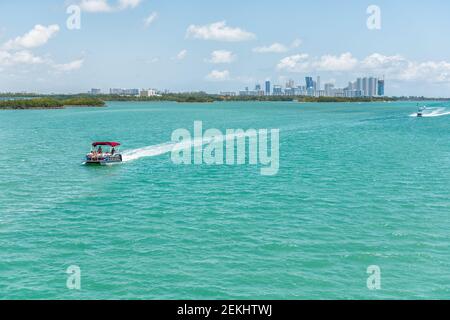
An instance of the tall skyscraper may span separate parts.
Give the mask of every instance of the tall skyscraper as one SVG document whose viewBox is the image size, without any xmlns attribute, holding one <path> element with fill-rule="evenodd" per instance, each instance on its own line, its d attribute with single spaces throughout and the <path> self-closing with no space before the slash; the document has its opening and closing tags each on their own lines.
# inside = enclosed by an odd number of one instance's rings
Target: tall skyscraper
<svg viewBox="0 0 450 320">
<path fill-rule="evenodd" d="M 378 80 L 378 96 L 384 96 L 385 94 L 385 83 L 384 79 L 382 80 Z"/>
<path fill-rule="evenodd" d="M 369 82 L 368 77 L 367 79 L 366 77 L 362 79 L 362 92 L 363 96 L 369 96 Z"/>
<path fill-rule="evenodd" d="M 356 90 L 361 91 L 363 90 L 362 78 L 357 78 L 356 83 Z"/>
<path fill-rule="evenodd" d="M 305 77 L 306 84 L 306 88 L 307 90 L 315 88 L 314 87 L 314 82 L 312 77 Z"/>
<path fill-rule="evenodd" d="M 271 83 L 268 79 L 265 83 L 265 93 L 268 97 L 271 93 Z"/>
<path fill-rule="evenodd" d="M 316 90 L 319 91 L 321 90 L 321 80 L 320 76 L 317 76 L 316 86 Z"/>
<path fill-rule="evenodd" d="M 377 95 L 378 93 L 377 86 L 378 88 L 378 79 L 373 77 L 370 77 L 368 80 L 368 92 L 367 96 L 372 97 Z"/>
</svg>

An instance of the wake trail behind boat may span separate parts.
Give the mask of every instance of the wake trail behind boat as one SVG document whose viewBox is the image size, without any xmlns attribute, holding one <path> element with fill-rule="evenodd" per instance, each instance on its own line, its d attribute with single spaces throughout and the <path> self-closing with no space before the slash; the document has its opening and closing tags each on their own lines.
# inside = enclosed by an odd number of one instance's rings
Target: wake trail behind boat
<svg viewBox="0 0 450 320">
<path fill-rule="evenodd" d="M 450 110 L 449 112 L 447 108 L 442 108 L 427 108 L 423 113 L 422 117 L 438 117 L 450 115 Z M 412 117 L 417 117 L 417 113 L 416 113 L 409 115 Z M 431 112 L 427 112 L 430 111 L 431 109 Z"/>
<path fill-rule="evenodd" d="M 156 145 L 124 151 L 122 154 L 123 160 L 123 162 L 126 162 L 136 160 L 145 157 L 152 157 L 164 154 L 172 151 L 172 150 L 175 145 L 175 143 L 164 143 L 162 144 Z"/>
<path fill-rule="evenodd" d="M 153 157 L 165 154 L 174 151 L 178 151 L 190 149 L 190 148 L 200 146 L 214 142 L 226 141 L 245 136 L 245 134 L 231 134 L 227 135 L 224 135 L 213 138 L 204 138 L 190 139 L 185 141 L 177 142 L 169 142 L 135 149 L 129 150 L 122 152 L 123 162 L 127 162 L 135 160 L 146 157 Z"/>
</svg>

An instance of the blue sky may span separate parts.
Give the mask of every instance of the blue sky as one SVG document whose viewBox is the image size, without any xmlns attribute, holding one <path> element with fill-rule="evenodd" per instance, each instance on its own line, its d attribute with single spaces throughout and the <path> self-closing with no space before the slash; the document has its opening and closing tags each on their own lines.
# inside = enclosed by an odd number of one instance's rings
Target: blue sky
<svg viewBox="0 0 450 320">
<path fill-rule="evenodd" d="M 261 0 L 255 1 L 171 0 L 20 0 L 0 2 L 0 91 L 79 92 L 85 92 L 94 87 L 105 91 L 112 87 L 126 87 L 167 89 L 175 91 L 202 90 L 213 92 L 241 89 L 269 79 L 275 84 L 283 85 L 290 78 L 303 85 L 305 75 L 321 76 L 322 83 L 331 82 L 343 87 L 357 76 L 386 76 L 387 95 L 409 95 L 450 96 L 450 44 L 448 40 L 450 3 L 442 0 L 417 1 L 351 0 L 344 1 L 326 0 L 309 1 L 291 0 L 280 2 Z M 69 30 L 66 25 L 68 5 L 77 4 L 81 9 L 81 30 Z M 381 11 L 381 29 L 370 30 L 366 23 L 369 15 L 366 11 L 370 5 L 377 5 Z"/>
</svg>

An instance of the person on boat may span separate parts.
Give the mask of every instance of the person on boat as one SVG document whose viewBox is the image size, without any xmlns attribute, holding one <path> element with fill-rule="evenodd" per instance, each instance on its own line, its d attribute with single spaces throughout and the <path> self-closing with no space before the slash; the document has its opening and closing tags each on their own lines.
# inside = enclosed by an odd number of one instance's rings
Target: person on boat
<svg viewBox="0 0 450 320">
<path fill-rule="evenodd" d="M 100 145 L 97 152 L 99 153 L 97 154 L 102 154 L 103 152 L 102 148 Z"/>
<path fill-rule="evenodd" d="M 91 158 L 92 159 L 98 158 L 97 157 L 97 151 L 94 149 L 93 149 L 90 154 Z"/>
<path fill-rule="evenodd" d="M 115 150 L 114 146 L 111 150 L 111 155 L 113 156 L 115 154 Z"/>
</svg>

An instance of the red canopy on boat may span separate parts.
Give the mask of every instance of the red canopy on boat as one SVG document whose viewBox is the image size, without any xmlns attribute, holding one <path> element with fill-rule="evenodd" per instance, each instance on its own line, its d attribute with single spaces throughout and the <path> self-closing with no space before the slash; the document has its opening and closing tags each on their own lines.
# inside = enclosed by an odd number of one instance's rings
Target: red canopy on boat
<svg viewBox="0 0 450 320">
<path fill-rule="evenodd" d="M 93 147 L 102 146 L 108 146 L 115 147 L 120 146 L 120 143 L 116 142 L 93 142 L 92 145 Z"/>
</svg>

